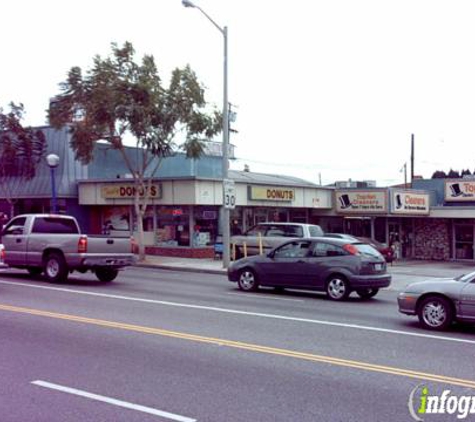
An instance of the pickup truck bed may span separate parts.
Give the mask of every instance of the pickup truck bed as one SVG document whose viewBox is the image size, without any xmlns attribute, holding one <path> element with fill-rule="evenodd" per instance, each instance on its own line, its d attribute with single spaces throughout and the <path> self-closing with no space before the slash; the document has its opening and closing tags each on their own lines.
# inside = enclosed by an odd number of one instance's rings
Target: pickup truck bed
<svg viewBox="0 0 475 422">
<path fill-rule="evenodd" d="M 49 281 L 57 282 L 66 280 L 69 273 L 73 271 L 85 272 L 89 270 L 93 271 L 100 281 L 111 281 L 117 277 L 118 270 L 135 262 L 135 257 L 132 251 L 132 239 L 107 236 L 88 236 L 80 233 L 78 224 L 74 217 L 62 215 L 36 214 L 25 214 L 13 218 L 5 227 L 2 233 L 2 237 L 5 248 L 5 263 L 11 267 L 27 269 L 30 274 L 39 274 L 43 272 Z"/>
</svg>

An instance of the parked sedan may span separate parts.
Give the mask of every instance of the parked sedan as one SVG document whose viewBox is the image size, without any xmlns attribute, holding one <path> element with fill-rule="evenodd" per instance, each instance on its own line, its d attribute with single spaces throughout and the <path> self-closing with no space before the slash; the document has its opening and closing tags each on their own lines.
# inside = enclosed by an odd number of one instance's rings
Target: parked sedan
<svg viewBox="0 0 475 422">
<path fill-rule="evenodd" d="M 398 304 L 400 312 L 408 315 L 417 315 L 420 323 L 425 328 L 435 330 L 442 330 L 446 329 L 456 320 L 460 321 L 475 322 L 475 271 L 452 279 L 432 280 L 417 282 L 408 285 L 398 296 Z"/>
<path fill-rule="evenodd" d="M 386 262 L 391 263 L 394 261 L 394 252 L 392 248 L 385 243 L 382 243 L 374 239 L 366 237 L 362 237 L 341 233 L 325 233 L 325 237 L 339 238 L 358 241 L 370 244 L 372 246 L 385 257 Z"/>
<path fill-rule="evenodd" d="M 325 291 L 331 300 L 345 300 L 353 290 L 362 298 L 369 298 L 375 296 L 380 288 L 389 286 L 392 277 L 387 273 L 386 262 L 380 253 L 368 244 L 343 239 L 321 238 L 312 238 L 296 239 L 287 242 L 275 248 L 265 255 L 259 255 L 241 259 L 232 263 L 228 269 L 228 279 L 233 282 L 237 282 L 240 289 L 244 291 L 255 291 L 260 286 L 269 286 L 273 287 Z"/>
<path fill-rule="evenodd" d="M 5 248 L 3 244 L 0 244 L 0 268 L 6 268 L 7 266 L 4 261 L 5 255 Z"/>
</svg>

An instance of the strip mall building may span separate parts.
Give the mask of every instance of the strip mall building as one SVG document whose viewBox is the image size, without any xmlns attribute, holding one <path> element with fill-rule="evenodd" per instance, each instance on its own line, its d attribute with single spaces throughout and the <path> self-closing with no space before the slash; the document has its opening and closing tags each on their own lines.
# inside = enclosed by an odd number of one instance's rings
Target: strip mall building
<svg viewBox="0 0 475 422">
<path fill-rule="evenodd" d="M 241 233 L 261 221 L 292 221 L 319 224 L 325 232 L 339 232 L 374 238 L 382 242 L 397 241 L 400 247 L 400 256 L 404 258 L 450 260 L 474 260 L 475 224 L 475 180 L 463 179 L 448 179 L 415 180 L 412 189 L 368 187 L 363 184 L 347 182 L 333 187 L 324 187 L 294 177 L 230 170 L 229 178 L 234 180 L 236 197 L 235 209 L 231 210 L 231 233 Z M 150 205 L 144 219 L 145 237 L 149 253 L 198 257 L 213 256 L 213 246 L 221 232 L 221 206 L 223 202 L 220 145 L 210 144 L 207 155 L 198 160 L 187 159 L 181 155 L 165 159 L 150 189 Z M 135 234 L 136 223 L 133 206 L 134 186 L 117 152 L 100 145 L 96 148 L 94 161 L 88 165 L 82 165 L 75 160 L 67 130 L 56 131 L 45 126 L 44 131 L 48 141 L 48 153 L 56 153 L 60 158 L 60 164 L 54 174 L 60 212 L 77 216 L 84 232 L 123 235 Z M 0 198 L 0 210 L 9 215 L 13 213 L 7 199 L 13 199 L 14 214 L 29 212 L 49 212 L 51 204 L 51 171 L 45 163 L 39 166 L 36 177 L 29 182 L 10 180 L 10 198 Z M 128 154 L 132 160 L 135 156 L 136 150 L 131 148 Z"/>
</svg>

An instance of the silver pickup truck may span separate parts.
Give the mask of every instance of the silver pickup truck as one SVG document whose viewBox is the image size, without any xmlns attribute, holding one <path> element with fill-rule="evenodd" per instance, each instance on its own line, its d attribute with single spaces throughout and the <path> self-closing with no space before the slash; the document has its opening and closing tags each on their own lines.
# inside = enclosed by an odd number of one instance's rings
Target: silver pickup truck
<svg viewBox="0 0 475 422">
<path fill-rule="evenodd" d="M 319 225 L 289 222 L 262 222 L 253 227 L 243 234 L 232 236 L 230 240 L 233 246 L 235 258 L 238 259 L 244 256 L 260 254 L 269 252 L 273 248 L 286 241 L 294 239 L 318 237 L 323 236 L 324 232 Z"/>
<path fill-rule="evenodd" d="M 43 272 L 47 280 L 51 282 L 60 282 L 66 280 L 69 273 L 75 270 L 80 272 L 93 271 L 100 281 L 109 282 L 115 279 L 119 269 L 131 265 L 135 262 L 132 239 L 128 237 L 121 238 L 106 236 L 88 236 L 80 233 L 79 225 L 74 217 L 63 215 L 41 214 L 25 214 L 14 217 L 7 223 L 2 232 L 2 241 L 5 249 L 4 258 L 5 263 L 10 267 L 26 269 L 32 275 L 38 275 Z"/>
</svg>

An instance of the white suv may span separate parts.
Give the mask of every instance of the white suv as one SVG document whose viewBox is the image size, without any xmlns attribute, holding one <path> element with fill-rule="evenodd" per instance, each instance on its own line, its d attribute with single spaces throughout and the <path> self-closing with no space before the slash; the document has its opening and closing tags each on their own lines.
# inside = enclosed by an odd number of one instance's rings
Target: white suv
<svg viewBox="0 0 475 422">
<path fill-rule="evenodd" d="M 292 239 L 303 238 L 320 237 L 324 235 L 320 226 L 316 225 L 299 223 L 283 222 L 266 222 L 257 224 L 242 235 L 231 236 L 231 245 L 234 245 L 235 257 L 237 260 L 245 255 L 255 255 L 260 253 L 259 239 L 261 239 L 262 245 L 262 252 L 265 253 L 284 242 Z"/>
</svg>

